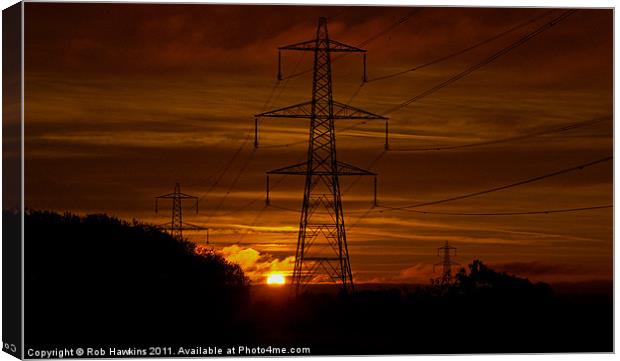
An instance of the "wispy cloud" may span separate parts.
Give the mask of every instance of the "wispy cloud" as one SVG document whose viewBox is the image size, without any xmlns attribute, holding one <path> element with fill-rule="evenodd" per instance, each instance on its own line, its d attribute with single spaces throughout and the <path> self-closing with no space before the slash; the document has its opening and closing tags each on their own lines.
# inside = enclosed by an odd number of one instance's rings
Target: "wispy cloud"
<svg viewBox="0 0 620 361">
<path fill-rule="evenodd" d="M 262 253 L 252 248 L 245 248 L 235 245 L 225 247 L 218 251 L 223 257 L 229 261 L 237 264 L 242 268 L 244 272 L 253 282 L 260 283 L 264 283 L 267 276 L 271 273 L 280 273 L 288 277 L 291 277 L 294 264 L 294 257 L 289 257 L 282 259 L 276 258 L 268 254 Z"/>
<path fill-rule="evenodd" d="M 168 222 L 168 213 L 153 214 L 153 196 L 168 192 L 179 181 L 185 192 L 200 196 L 200 214 L 183 213 L 185 221 L 209 227 L 217 248 L 240 261 L 256 281 L 273 268 L 287 270 L 297 239 L 299 213 L 264 206 L 265 171 L 302 161 L 307 153 L 308 121 L 299 119 L 267 119 L 260 121 L 258 150 L 252 147 L 254 113 L 308 100 L 311 88 L 310 74 L 276 84 L 277 46 L 312 38 L 318 16 L 344 12 L 330 23 L 330 36 L 353 45 L 360 43 L 402 18 L 410 10 L 396 7 L 330 7 L 183 5 L 158 6 L 154 5 L 62 4 L 28 3 L 26 27 L 26 205 L 33 208 L 107 213 L 159 223 Z M 583 9 L 539 37 L 458 82 L 389 116 L 391 147 L 395 149 L 464 144 L 514 136 L 607 115 L 613 111 L 613 11 Z M 362 279 L 424 280 L 436 247 L 448 239 L 463 250 L 465 258 L 505 264 L 531 264 L 516 270 L 527 273 L 543 264 L 587 264 L 583 275 L 611 277 L 606 265 L 612 250 L 613 210 L 534 216 L 504 217 L 457 217 L 374 210 L 358 220 L 372 205 L 372 179 L 341 178 L 345 219 L 354 271 Z M 612 121 L 595 126 L 490 146 L 426 152 L 387 152 L 371 164 L 383 152 L 384 122 L 341 121 L 337 125 L 338 159 L 378 172 L 378 201 L 381 206 L 400 206 L 473 192 L 548 173 L 610 154 L 613 150 Z M 369 78 L 416 66 L 466 47 L 545 11 L 532 8 L 425 8 L 410 20 L 367 45 Z M 423 209 L 450 212 L 535 210 L 609 204 L 613 203 L 613 168 L 611 162 L 522 187 Z M 359 90 L 351 104 L 379 113 L 439 83 L 521 36 L 514 34 L 463 56 L 391 79 L 360 85 L 361 59 L 352 56 L 333 62 L 334 98 L 344 102 Z M 296 210 L 301 206 L 303 177 L 271 177 L 272 204 Z M 311 55 L 284 54 L 284 75 L 311 67 Z M 204 243 L 205 234 L 187 232 L 189 239 Z M 565 277 L 550 271 L 545 277 Z M 111 16 L 101 17 L 103 6 Z"/>
</svg>

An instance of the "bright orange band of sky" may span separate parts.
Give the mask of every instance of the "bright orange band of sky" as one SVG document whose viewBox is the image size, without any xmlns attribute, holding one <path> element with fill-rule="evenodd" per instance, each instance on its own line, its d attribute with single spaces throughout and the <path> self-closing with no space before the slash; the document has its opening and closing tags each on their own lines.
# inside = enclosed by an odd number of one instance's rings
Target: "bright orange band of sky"
<svg viewBox="0 0 620 361">
<path fill-rule="evenodd" d="M 185 221 L 210 227 L 211 246 L 242 266 L 253 279 L 263 282 L 268 272 L 291 272 L 300 215 L 263 204 L 265 171 L 301 161 L 306 155 L 307 121 L 298 119 L 261 121 L 259 149 L 252 149 L 253 114 L 310 99 L 310 73 L 275 84 L 277 47 L 313 38 L 318 16 L 329 16 L 330 37 L 349 44 L 366 44 L 369 79 L 412 68 L 473 45 L 533 18 L 533 23 L 451 59 L 397 77 L 361 84 L 361 57 L 348 56 L 333 63 L 334 99 L 380 114 L 482 60 L 557 15 L 562 9 L 424 8 L 344 7 L 25 3 L 26 206 L 33 208 L 82 213 L 100 212 L 157 223 L 167 223 L 166 213 L 154 214 L 154 196 L 170 192 L 177 181 L 184 192 L 200 196 L 200 214 L 185 213 Z M 612 10 L 581 10 L 516 49 L 457 82 L 390 115 L 390 143 L 392 150 L 466 144 L 515 136 L 612 115 Z M 541 215 L 503 216 L 458 216 L 372 211 L 358 221 L 372 205 L 372 179 L 342 179 L 343 197 L 352 267 L 356 282 L 427 282 L 437 261 L 436 250 L 447 240 L 458 249 L 458 261 L 464 264 L 478 258 L 502 270 L 544 281 L 575 281 L 612 278 L 612 209 Z M 605 121 L 580 128 L 492 145 L 436 151 L 383 153 L 383 122 L 370 122 L 351 130 L 341 130 L 357 122 L 343 121 L 337 123 L 338 158 L 379 173 L 379 204 L 397 206 L 445 198 L 518 181 L 597 159 L 612 154 L 612 121 Z M 495 193 L 420 209 L 437 212 L 478 213 L 555 209 L 612 204 L 612 163 L 608 163 Z M 282 207 L 300 209 L 303 179 L 272 179 L 272 204 Z M 284 76 L 311 67 L 310 54 L 283 54 Z M 186 233 L 190 239 L 202 245 L 206 241 L 204 233 Z"/>
</svg>

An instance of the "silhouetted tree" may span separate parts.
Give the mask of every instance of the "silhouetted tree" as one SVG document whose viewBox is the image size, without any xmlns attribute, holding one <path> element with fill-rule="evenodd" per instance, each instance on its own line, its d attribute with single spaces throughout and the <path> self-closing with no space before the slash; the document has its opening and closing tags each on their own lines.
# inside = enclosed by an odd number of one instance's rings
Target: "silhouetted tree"
<svg viewBox="0 0 620 361">
<path fill-rule="evenodd" d="M 543 299 L 552 296 L 552 289 L 548 284 L 541 282 L 533 283 L 526 278 L 522 278 L 502 272 L 498 272 L 491 269 L 479 260 L 475 260 L 468 265 L 469 273 L 463 267 L 455 276 L 455 281 L 450 287 L 450 292 L 462 295 L 466 295 L 470 296 L 481 295 L 492 298 L 505 297 L 518 297 L 519 299 L 530 298 L 539 302 Z"/>
<path fill-rule="evenodd" d="M 53 343 L 67 340 L 86 343 L 97 341 L 138 343 L 155 341 L 178 342 L 233 333 L 235 313 L 247 299 L 247 279 L 238 265 L 230 263 L 215 253 L 199 253 L 191 242 L 174 238 L 154 226 L 134 221 L 130 223 L 102 214 L 93 214 L 82 217 L 67 213 L 63 215 L 51 212 L 28 210 L 25 214 L 25 245 L 26 339 L 33 343 Z"/>
<path fill-rule="evenodd" d="M 435 353 L 613 351 L 613 305 L 611 295 L 597 300 L 582 298 L 577 300 L 560 298 L 552 294 L 550 286 L 493 270 L 477 259 L 455 274 L 453 283 L 406 289 L 393 285 L 366 289 L 361 285 L 354 294 L 345 297 L 335 292 L 310 292 L 294 299 L 282 294 L 276 299 L 250 299 L 246 279 L 239 267 L 231 264 L 212 252 L 198 252 L 192 243 L 172 238 L 155 227 L 135 221 L 129 223 L 104 215 L 77 216 L 68 214 L 29 211 L 26 215 L 26 342 L 32 346 L 65 347 L 89 345 L 195 345 L 308 346 L 314 355 L 335 354 Z"/>
</svg>

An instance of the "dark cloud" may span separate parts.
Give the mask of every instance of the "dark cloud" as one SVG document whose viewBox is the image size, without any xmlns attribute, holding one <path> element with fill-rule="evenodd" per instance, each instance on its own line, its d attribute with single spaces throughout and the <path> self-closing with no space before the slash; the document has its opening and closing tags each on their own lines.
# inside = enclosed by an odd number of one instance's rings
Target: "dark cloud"
<svg viewBox="0 0 620 361">
<path fill-rule="evenodd" d="M 519 275 L 524 275 L 538 277 L 538 276 L 559 275 L 557 274 L 566 275 L 579 275 L 588 271 L 588 267 L 576 264 L 555 264 L 534 261 L 530 262 L 513 262 L 497 264 L 495 266 L 498 270 L 512 274 Z"/>
<path fill-rule="evenodd" d="M 263 70 L 272 64 L 275 46 L 310 39 L 317 17 L 338 15 L 332 21 L 332 35 L 354 44 L 367 40 L 393 26 L 411 12 L 411 8 L 387 7 L 340 7 L 232 5 L 60 4 L 31 3 L 26 5 L 26 45 L 30 50 L 26 55 L 27 68 L 31 71 L 96 71 L 109 74 L 121 71 L 143 72 L 169 70 L 188 72 L 219 70 L 226 67 L 242 71 Z M 548 11 L 547 9 L 423 8 L 409 19 L 370 44 L 372 64 L 415 65 L 460 49 Z M 586 74 L 596 73 L 602 65 L 611 70 L 611 10 L 581 10 L 556 29 L 514 52 L 509 59 L 500 60 L 500 65 L 520 68 L 533 61 L 538 67 L 551 65 L 556 71 L 544 72 L 546 76 L 557 74 L 557 66 L 576 71 L 574 63 L 591 67 Z M 486 49 L 496 49 L 522 36 L 518 32 L 492 44 Z M 593 56 L 582 49 L 598 49 L 602 56 Z M 538 23 L 548 20 L 562 11 L 557 9 Z M 479 58 L 489 51 L 473 53 Z M 566 55 L 575 62 L 563 61 Z"/>
</svg>

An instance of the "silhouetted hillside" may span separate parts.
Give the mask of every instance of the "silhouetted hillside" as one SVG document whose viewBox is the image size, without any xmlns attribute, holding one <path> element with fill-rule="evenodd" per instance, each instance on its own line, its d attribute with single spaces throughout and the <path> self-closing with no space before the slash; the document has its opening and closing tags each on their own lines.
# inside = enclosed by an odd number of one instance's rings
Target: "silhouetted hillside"
<svg viewBox="0 0 620 361">
<path fill-rule="evenodd" d="M 25 217 L 26 276 L 25 287 L 26 343 L 33 344 L 98 343 L 102 341 L 137 344 L 141 342 L 152 343 L 159 341 L 188 340 L 212 334 L 216 337 L 224 336 L 229 332 L 221 328 L 215 330 L 207 326 L 227 322 L 246 299 L 246 279 L 239 266 L 229 263 L 219 256 L 211 253 L 196 255 L 193 243 L 175 239 L 155 227 L 136 222 L 129 223 L 104 215 L 90 215 L 81 217 L 69 214 L 61 215 L 49 212 L 28 211 Z M 200 336 L 196 335 L 196 330 L 200 330 Z"/>
<path fill-rule="evenodd" d="M 273 342 L 309 345 L 316 353 L 331 354 L 481 353 L 582 352 L 611 352 L 613 348 L 613 306 L 611 297 L 602 304 L 599 299 L 582 298 L 579 302 L 554 295 L 550 286 L 543 283 L 533 283 L 526 279 L 491 270 L 478 260 L 456 275 L 454 284 L 421 286 L 414 290 L 399 288 L 372 290 L 359 290 L 350 296 L 336 295 L 332 293 L 308 293 L 288 303 L 256 303 L 250 313 L 256 316 L 256 332 L 252 332 L 258 344 Z"/>
<path fill-rule="evenodd" d="M 474 260 L 468 267 L 468 272 L 463 268 L 455 275 L 453 283 L 446 285 L 442 285 L 437 282 L 430 288 L 435 291 L 445 291 L 447 296 L 475 298 L 481 301 L 500 301 L 504 299 L 508 299 L 512 301 L 518 300 L 522 302 L 533 301 L 538 303 L 548 301 L 553 294 L 550 284 L 542 283 L 543 282 L 533 283 L 527 279 L 505 273 L 492 270 L 479 260 Z"/>
<path fill-rule="evenodd" d="M 125 222 L 103 215 L 79 216 L 30 211 L 26 215 L 25 227 L 26 241 L 26 344 L 31 347 L 120 346 L 133 347 L 159 345 L 247 346 L 310 347 L 313 355 L 338 354 L 451 353 L 611 352 L 613 347 L 613 298 L 602 295 L 593 298 L 584 294 L 577 298 L 554 294 L 550 286 L 490 269 L 478 260 L 455 275 L 453 282 L 413 288 L 384 285 L 376 289 L 362 288 L 349 295 L 316 291 L 292 297 L 287 288 L 262 288 L 259 296 L 250 297 L 246 279 L 239 268 L 212 254 L 195 254 L 193 244 L 177 240 L 149 225 Z"/>
</svg>

